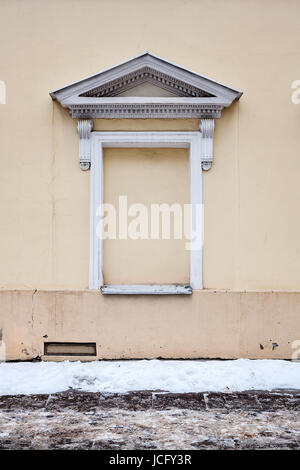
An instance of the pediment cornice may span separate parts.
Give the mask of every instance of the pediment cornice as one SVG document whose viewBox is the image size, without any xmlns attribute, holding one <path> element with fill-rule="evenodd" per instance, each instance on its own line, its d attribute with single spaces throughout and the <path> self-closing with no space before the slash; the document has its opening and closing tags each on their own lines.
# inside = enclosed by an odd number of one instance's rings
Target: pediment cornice
<svg viewBox="0 0 300 470">
<path fill-rule="evenodd" d="M 146 66 L 134 71 L 119 78 L 114 80 L 113 80 L 80 94 L 81 97 L 110 97 L 117 96 L 126 91 L 135 87 L 140 84 L 147 82 L 155 85 L 172 93 L 177 96 L 182 96 L 194 98 L 199 97 L 212 97 L 215 96 L 199 88 L 153 68 Z"/>
<path fill-rule="evenodd" d="M 238 91 L 148 53 L 146 53 L 128 61 L 50 93 L 53 100 L 57 100 L 62 106 L 68 108 L 73 118 L 209 118 L 219 118 L 223 108 L 229 106 L 234 100 L 239 99 L 242 93 Z M 171 96 L 162 98 L 150 96 L 134 96 L 134 87 L 147 82 L 167 91 Z M 132 90 L 133 96 L 119 96 L 127 90 Z"/>
</svg>

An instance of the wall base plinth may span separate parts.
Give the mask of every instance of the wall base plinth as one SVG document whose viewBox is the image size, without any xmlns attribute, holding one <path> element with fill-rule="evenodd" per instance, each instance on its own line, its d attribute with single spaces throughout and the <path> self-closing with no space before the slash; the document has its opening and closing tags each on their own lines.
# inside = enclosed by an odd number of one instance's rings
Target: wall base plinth
<svg viewBox="0 0 300 470">
<path fill-rule="evenodd" d="M 267 291 L 251 292 L 196 290 L 189 296 L 148 296 L 144 295 L 124 296 L 104 296 L 98 291 L 30 291 L 0 291 L 0 328 L 2 332 L 2 343 L 0 339 L 1 360 L 31 360 L 38 357 L 48 360 L 83 360 L 160 358 L 177 359 L 215 358 L 292 359 L 295 355 L 298 346 L 295 342 L 300 340 L 300 292 L 271 292 Z M 44 356 L 44 342 L 96 343 L 97 351 L 96 356 L 90 357 L 62 356 Z"/>
</svg>

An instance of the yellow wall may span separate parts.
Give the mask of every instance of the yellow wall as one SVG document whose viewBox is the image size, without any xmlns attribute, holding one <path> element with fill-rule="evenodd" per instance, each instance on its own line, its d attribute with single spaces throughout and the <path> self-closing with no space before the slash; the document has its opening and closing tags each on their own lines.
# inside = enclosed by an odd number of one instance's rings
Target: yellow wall
<svg viewBox="0 0 300 470">
<path fill-rule="evenodd" d="M 183 203 L 188 204 L 190 200 L 189 177 L 189 154 L 188 149 L 174 148 L 106 148 L 103 153 L 104 185 L 104 203 L 112 204 L 116 209 L 117 219 L 119 214 L 119 197 L 126 195 L 128 208 L 134 204 L 143 204 L 151 215 L 151 204 L 177 204 L 183 214 L 184 210 Z M 173 215 L 171 216 L 170 231 L 171 239 L 151 239 L 151 225 L 150 216 L 148 220 L 148 228 L 144 230 L 149 239 L 132 239 L 122 240 L 118 239 L 119 224 L 117 223 L 117 238 L 103 240 L 103 270 L 104 284 L 167 284 L 174 283 L 189 284 L 190 253 L 184 245 L 189 239 L 175 239 Z M 130 231 L 130 223 L 134 217 L 129 217 L 128 227 Z M 136 229 L 142 231 L 142 226 Z M 162 224 L 160 216 L 160 229 Z"/>
<path fill-rule="evenodd" d="M 0 289 L 85 289 L 88 284 L 89 240 L 89 173 L 79 170 L 76 124 L 65 111 L 51 101 L 49 91 L 113 65 L 147 50 L 216 80 L 244 91 L 243 97 L 222 115 L 216 124 L 214 167 L 203 176 L 205 212 L 205 228 L 203 276 L 205 288 L 253 290 L 268 289 L 299 290 L 300 270 L 299 176 L 300 172 L 300 107 L 291 103 L 291 82 L 299 78 L 300 4 L 298 0 L 252 1 L 228 0 L 167 0 L 163 1 L 119 0 L 53 0 L 49 2 L 38 0 L 1 0 L 0 7 L 0 78 L 7 83 L 7 104 L 0 106 L 0 155 L 1 161 L 0 184 Z M 135 121 L 97 122 L 96 127 L 104 129 L 135 128 Z M 173 123 L 166 120 L 163 128 L 197 129 L 197 121 Z M 163 129 L 160 122 L 144 122 L 145 127 Z"/>
</svg>

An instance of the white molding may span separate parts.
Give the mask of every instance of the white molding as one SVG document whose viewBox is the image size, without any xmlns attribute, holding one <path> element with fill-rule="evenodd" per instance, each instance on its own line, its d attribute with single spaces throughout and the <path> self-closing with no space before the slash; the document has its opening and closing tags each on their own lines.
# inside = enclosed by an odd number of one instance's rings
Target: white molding
<svg viewBox="0 0 300 470">
<path fill-rule="evenodd" d="M 227 91 L 237 95 L 237 99 L 244 93 L 239 90 L 231 88 L 224 84 L 211 79 L 192 70 L 183 67 L 173 62 L 164 59 L 150 52 L 146 52 L 141 54 L 123 62 L 77 81 L 69 84 L 59 89 L 54 90 L 49 94 L 54 100 L 59 93 L 65 96 L 71 96 L 74 92 L 74 88 L 79 89 L 82 93 L 87 90 L 97 86 L 98 83 L 103 84 L 110 80 L 117 79 L 124 75 L 138 69 L 142 66 L 153 66 L 166 72 L 172 71 L 174 75 L 175 72 L 180 80 L 186 80 L 189 76 L 189 83 L 203 87 L 205 86 L 218 86 Z"/>
<path fill-rule="evenodd" d="M 96 237 L 97 218 L 96 211 L 103 201 L 103 146 L 117 147 L 188 147 L 190 155 L 190 198 L 193 208 L 202 202 L 202 169 L 209 170 L 213 160 L 213 146 L 214 118 L 220 118 L 222 109 L 241 97 L 243 93 L 147 52 L 116 66 L 52 92 L 50 96 L 64 107 L 68 108 L 73 118 L 78 119 L 79 149 L 80 168 L 84 170 L 91 168 L 90 219 L 90 264 L 89 289 L 98 289 L 103 286 L 102 263 L 102 242 Z M 199 132 L 92 132 L 94 118 L 201 118 Z M 146 80 L 172 92 L 176 96 L 164 97 L 130 97 L 118 96 L 118 92 L 125 91 Z M 195 289 L 202 289 L 202 247 L 190 252 L 190 286 Z M 193 209 L 191 223 L 194 228 L 196 213 Z"/>
<path fill-rule="evenodd" d="M 146 83 L 151 83 L 157 87 L 171 92 L 173 96 L 204 97 L 212 97 L 213 95 L 203 90 L 184 81 L 175 78 L 154 68 L 148 66 L 144 66 L 132 72 L 93 88 L 85 92 L 80 94 L 80 96 L 87 97 L 95 97 L 102 98 L 106 96 L 117 96 L 139 85 Z"/>
<path fill-rule="evenodd" d="M 200 119 L 200 130 L 202 138 L 201 141 L 201 159 L 202 169 L 206 171 L 210 169 L 213 161 L 213 147 L 214 125 L 214 119 Z"/>
<path fill-rule="evenodd" d="M 84 119 L 82 120 L 78 120 L 77 124 L 77 128 L 79 137 L 79 154 L 80 166 L 82 170 L 87 170 L 90 168 L 91 152 L 91 132 L 93 128 L 93 120 Z"/>
<path fill-rule="evenodd" d="M 89 275 L 89 289 L 99 289 L 103 284 L 103 275 L 102 271 L 103 257 L 103 247 L 102 240 L 97 237 L 97 224 L 99 224 L 99 230 L 102 231 L 101 219 L 96 209 L 102 206 L 103 200 L 103 150 L 101 142 L 96 138 L 96 133 L 93 133 L 92 137 L 91 152 L 91 160 L 90 167 L 91 165 L 90 180 L 90 252 Z"/>
<path fill-rule="evenodd" d="M 224 106 L 222 104 L 208 103 L 199 103 L 195 102 L 199 98 L 189 98 L 190 102 L 185 104 L 185 98 L 168 98 L 170 102 L 157 102 L 157 99 L 152 99 L 150 103 L 146 98 L 133 99 L 131 103 L 128 101 L 126 105 L 120 99 L 112 98 L 108 102 L 104 103 L 102 101 L 97 104 L 92 102 L 86 103 L 82 100 L 81 104 L 75 103 L 71 103 L 68 105 L 72 118 L 77 119 L 97 118 L 108 119 L 135 119 L 139 118 L 144 119 L 183 119 L 192 118 L 196 119 L 201 118 L 220 118 L 222 110 Z M 96 100 L 105 100 L 105 98 L 98 98 Z"/>
<path fill-rule="evenodd" d="M 74 83 L 50 93 L 53 100 L 57 100 L 63 107 L 68 107 L 73 118 L 188 118 L 219 118 L 223 108 L 231 105 L 233 101 L 240 98 L 241 92 L 214 81 L 149 53 L 145 53 L 135 58 L 92 76 Z M 147 97 L 123 97 L 118 95 L 142 82 L 154 82 L 159 86 L 168 90 L 179 96 L 165 98 Z M 151 70 L 151 77 L 146 74 Z"/>
<path fill-rule="evenodd" d="M 192 295 L 192 290 L 191 286 L 187 285 L 103 285 L 101 289 L 102 294 L 109 295 Z"/>
<path fill-rule="evenodd" d="M 103 287 L 102 262 L 103 256 L 103 251 L 102 240 L 97 237 L 96 228 L 101 219 L 97 214 L 97 209 L 103 201 L 103 147 L 158 147 L 189 148 L 190 174 L 190 202 L 192 206 L 191 231 L 195 227 L 196 205 L 202 204 L 202 178 L 201 155 L 201 136 L 200 132 L 92 132 L 91 160 L 90 227 L 90 272 L 89 289 L 98 289 Z M 198 248 L 190 251 L 190 285 L 192 289 L 202 289 L 202 244 Z M 197 234 L 202 241 L 202 233 Z M 98 226 L 98 230 L 101 230 L 101 226 Z"/>
</svg>

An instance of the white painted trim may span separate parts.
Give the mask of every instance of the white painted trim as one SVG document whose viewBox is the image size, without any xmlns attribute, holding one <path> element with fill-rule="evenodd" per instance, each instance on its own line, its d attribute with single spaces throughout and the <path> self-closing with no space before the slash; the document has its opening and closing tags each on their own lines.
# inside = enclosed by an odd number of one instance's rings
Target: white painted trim
<svg viewBox="0 0 300 470">
<path fill-rule="evenodd" d="M 206 98 L 204 103 L 204 98 L 176 97 L 122 97 L 115 96 L 117 97 L 105 97 L 101 98 L 87 97 L 78 97 L 65 99 L 61 104 L 64 106 L 75 105 L 79 104 L 94 105 L 101 104 L 105 105 L 122 104 L 124 105 L 129 104 L 139 104 L 143 105 L 150 104 L 170 104 L 201 105 L 214 104 L 222 106 L 228 106 L 232 103 L 229 99 L 220 101 L 220 98 L 214 97 Z"/>
<path fill-rule="evenodd" d="M 109 295 L 188 295 L 192 294 L 192 290 L 191 286 L 187 285 L 104 285 L 101 289 L 102 294 Z"/>
<path fill-rule="evenodd" d="M 231 106 L 233 101 L 241 97 L 242 92 L 221 84 L 148 53 L 147 53 L 92 76 L 56 90 L 50 93 L 53 100 L 57 100 L 63 107 L 68 107 L 73 118 L 77 119 L 100 118 L 194 118 L 220 118 L 223 107 Z M 179 97 L 162 98 L 152 97 L 126 97 L 118 96 L 118 92 L 133 86 L 133 81 L 143 80 L 139 76 L 145 68 L 150 68 L 161 86 L 181 96 Z M 99 88 L 107 87 L 107 92 L 103 97 L 96 94 Z M 88 96 L 88 94 L 95 92 L 95 96 Z M 187 96 L 182 98 L 182 93 Z"/>
<path fill-rule="evenodd" d="M 79 156 L 80 166 L 82 170 L 87 170 L 90 168 L 91 150 L 91 140 L 90 138 L 93 127 L 93 121 L 91 120 L 82 119 L 77 121 L 77 127 L 79 138 Z"/>
<path fill-rule="evenodd" d="M 116 73 L 121 68 L 125 68 L 131 63 L 138 63 L 143 59 L 148 58 L 148 60 L 151 60 L 151 66 L 158 61 L 162 64 L 166 64 L 170 67 L 177 69 L 183 73 L 187 73 L 194 77 L 198 77 L 211 83 L 222 87 L 230 90 L 238 94 L 238 98 L 242 95 L 242 91 L 232 88 L 220 82 L 214 80 L 193 70 L 185 68 L 171 61 L 168 61 L 157 55 L 147 51 L 143 53 L 113 66 L 102 70 L 102 71 L 85 77 L 75 82 L 70 83 L 59 89 L 56 89 L 50 92 L 50 96 L 54 99 L 56 99 L 56 94 L 60 92 L 69 90 L 73 87 L 80 85 L 84 85 L 86 82 L 90 81 L 95 80 L 96 84 L 99 77 L 99 75 L 112 74 Z M 114 79 L 116 75 L 112 75 Z"/>
<path fill-rule="evenodd" d="M 103 256 L 102 239 L 97 237 L 97 223 L 98 225 L 98 230 L 102 231 L 102 223 L 101 219 L 97 213 L 97 208 L 99 208 L 103 202 L 103 150 L 102 146 L 97 139 L 92 139 L 91 152 L 91 164 L 90 187 L 90 254 L 89 277 L 89 289 L 99 289 L 103 284 L 102 266 L 103 262 L 102 258 Z"/>
<path fill-rule="evenodd" d="M 103 286 L 102 263 L 102 240 L 98 239 L 96 231 L 96 226 L 99 221 L 96 212 L 103 200 L 103 148 L 106 147 L 164 147 L 189 148 L 190 172 L 190 201 L 192 205 L 191 230 L 195 222 L 195 204 L 202 204 L 202 176 L 201 157 L 202 149 L 201 145 L 202 137 L 200 132 L 91 132 L 91 182 L 90 227 L 90 272 L 89 289 L 98 289 Z M 194 289 L 202 289 L 202 243 L 199 249 L 190 251 L 190 286 Z"/>
<path fill-rule="evenodd" d="M 194 140 L 190 147 L 190 192 L 191 214 L 191 233 L 195 232 L 197 209 L 197 205 L 201 205 L 202 210 L 202 177 L 201 154 L 201 139 L 199 138 Z M 202 232 L 203 228 L 202 225 L 203 219 L 201 219 L 201 233 L 197 234 L 201 242 L 201 248 L 199 249 L 190 251 L 190 284 L 193 289 L 202 289 Z"/>
</svg>

